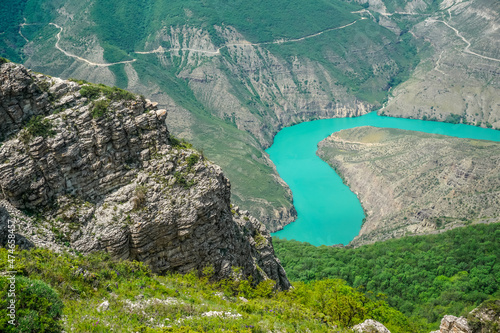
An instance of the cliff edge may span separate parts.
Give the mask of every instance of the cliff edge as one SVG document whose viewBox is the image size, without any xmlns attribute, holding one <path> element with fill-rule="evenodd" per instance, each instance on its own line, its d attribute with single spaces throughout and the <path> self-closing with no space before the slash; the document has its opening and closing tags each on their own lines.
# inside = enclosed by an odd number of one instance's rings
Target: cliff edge
<svg viewBox="0 0 500 333">
<path fill-rule="evenodd" d="M 276 280 L 278 289 L 286 289 L 290 286 L 279 260 L 275 257 L 269 233 L 261 223 L 246 212 L 230 206 L 230 184 L 219 167 L 211 163 L 187 144 L 170 136 L 165 123 L 166 110 L 157 110 L 156 104 L 120 89 L 82 82 L 67 81 L 33 73 L 22 66 L 5 62 L 0 69 L 0 229 L 6 228 L 9 220 L 16 224 L 16 239 L 21 247 L 39 246 L 81 252 L 106 251 L 118 258 L 144 261 L 157 273 L 174 271 L 183 273 L 212 266 L 218 279 L 240 274 L 244 277 L 252 276 L 256 282 L 266 279 Z"/>
</svg>

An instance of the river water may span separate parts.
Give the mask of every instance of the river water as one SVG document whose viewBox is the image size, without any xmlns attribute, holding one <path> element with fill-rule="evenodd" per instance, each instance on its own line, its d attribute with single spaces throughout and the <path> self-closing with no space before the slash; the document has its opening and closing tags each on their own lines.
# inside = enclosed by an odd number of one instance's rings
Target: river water
<svg viewBox="0 0 500 333">
<path fill-rule="evenodd" d="M 272 234 L 280 238 L 293 239 L 317 245 L 347 244 L 359 233 L 364 215 L 360 202 L 330 166 L 316 155 L 318 143 L 333 133 L 340 130 L 362 126 L 369 126 L 393 128 L 439 134 L 463 138 L 470 138 L 495 141 L 500 141 L 500 131 L 467 125 L 378 116 L 375 111 L 361 117 L 325 119 L 307 122 L 285 128 L 276 135 L 272 146 L 266 150 L 274 163 L 281 178 L 289 185 L 294 197 L 294 204 L 297 210 L 298 216 L 296 221 L 288 225 L 284 229 Z"/>
</svg>

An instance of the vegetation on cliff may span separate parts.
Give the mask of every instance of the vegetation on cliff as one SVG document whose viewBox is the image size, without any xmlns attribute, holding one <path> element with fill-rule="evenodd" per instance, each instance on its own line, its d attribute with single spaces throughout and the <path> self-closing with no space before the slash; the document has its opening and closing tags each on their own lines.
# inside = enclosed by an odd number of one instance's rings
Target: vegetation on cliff
<svg viewBox="0 0 500 333">
<path fill-rule="evenodd" d="M 201 272 L 192 272 L 186 275 L 172 274 L 161 276 L 152 273 L 143 263 L 113 260 L 106 253 L 94 253 L 88 256 L 66 253 L 55 253 L 45 249 L 34 249 L 30 251 L 19 251 L 17 255 L 18 287 L 26 286 L 23 281 L 32 281 L 32 286 L 41 286 L 44 294 L 51 295 L 49 302 L 37 304 L 38 318 L 31 321 L 32 326 L 26 326 L 25 332 L 57 332 L 62 328 L 66 331 L 91 332 L 179 332 L 215 332 L 228 331 L 235 332 L 300 331 L 327 332 L 338 326 L 339 330 L 371 318 L 378 320 L 395 332 L 411 332 L 417 330 L 404 315 L 392 308 L 379 296 L 349 287 L 342 280 L 326 280 L 310 283 L 295 283 L 292 290 L 285 292 L 273 291 L 274 282 L 268 279 L 253 287 L 251 281 L 238 279 L 238 269 L 234 273 L 234 278 L 216 282 L 211 279 L 212 270 L 208 267 Z M 18 289 L 18 322 L 22 322 L 25 315 L 29 315 L 30 300 L 24 296 L 30 293 L 29 289 Z M 6 288 L 0 290 L 0 317 L 5 318 Z M 7 251 L 0 248 L 0 270 L 5 270 Z M 5 331 L 9 326 L 0 320 L 0 330 Z M 60 298 L 65 304 L 61 315 Z M 0 283 L 5 284 L 6 277 L 0 277 Z"/>
<path fill-rule="evenodd" d="M 306 243 L 274 239 L 275 250 L 290 280 L 309 282 L 327 278 L 338 278 L 346 280 L 350 286 L 386 294 L 388 303 L 416 321 L 420 320 L 423 325 L 429 324 L 429 328 L 437 328 L 442 317 L 447 314 L 464 315 L 491 295 L 500 296 L 500 249 L 497 245 L 500 237 L 500 224 L 482 224 L 455 229 L 436 235 L 407 237 L 355 248 L 316 247 Z"/>
</svg>

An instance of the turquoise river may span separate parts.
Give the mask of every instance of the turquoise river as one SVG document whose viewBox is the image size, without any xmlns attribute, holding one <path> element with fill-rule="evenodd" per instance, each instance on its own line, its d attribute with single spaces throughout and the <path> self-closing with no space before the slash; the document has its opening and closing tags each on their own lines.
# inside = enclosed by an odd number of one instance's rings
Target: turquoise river
<svg viewBox="0 0 500 333">
<path fill-rule="evenodd" d="M 284 229 L 272 234 L 280 238 L 293 239 L 317 245 L 347 244 L 357 235 L 360 230 L 364 214 L 358 198 L 343 183 L 341 179 L 330 166 L 316 155 L 318 143 L 333 133 L 340 130 L 362 126 L 370 126 L 394 128 L 446 135 L 463 138 L 470 138 L 495 141 L 500 141 L 500 131 L 476 127 L 468 125 L 386 117 L 380 116 L 373 112 L 360 117 L 325 119 L 307 122 L 285 128 L 276 135 L 272 146 L 267 150 L 281 177 L 291 187 L 298 216 L 296 221 L 288 225 Z"/>
</svg>

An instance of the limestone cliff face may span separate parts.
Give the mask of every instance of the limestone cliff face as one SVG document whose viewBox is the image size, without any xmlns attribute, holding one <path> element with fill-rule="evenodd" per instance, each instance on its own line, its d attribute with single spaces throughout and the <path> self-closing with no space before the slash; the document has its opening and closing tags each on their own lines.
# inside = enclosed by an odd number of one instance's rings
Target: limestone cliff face
<svg viewBox="0 0 500 333">
<path fill-rule="evenodd" d="M 500 218 L 500 182 L 498 176 L 499 172 L 500 144 L 495 142 L 463 139 L 431 134 L 394 129 L 367 127 L 339 131 L 320 143 L 318 152 L 319 156 L 335 168 L 354 192 L 358 195 L 366 214 L 366 219 L 359 234 L 350 244 L 356 246 L 411 234 L 436 233 L 468 223 L 479 223 L 498 222 Z"/>
<path fill-rule="evenodd" d="M 219 118 L 231 120 L 240 129 L 252 133 L 263 148 L 271 146 L 274 135 L 282 128 L 293 124 L 313 119 L 358 116 L 371 112 L 374 105 L 360 100 L 348 92 L 327 69 L 317 62 L 296 57 L 291 65 L 262 46 L 248 42 L 237 30 L 229 26 L 216 28 L 226 42 L 227 47 L 216 52 L 217 48 L 211 41 L 207 33 L 200 29 L 189 28 L 164 30 L 158 32 L 156 40 L 146 47 L 154 49 L 164 41 L 168 41 L 171 45 L 188 50 L 207 50 L 202 57 L 195 52 L 171 53 L 167 56 L 162 53 L 156 56 L 170 66 L 178 62 L 184 65 L 179 70 L 178 76 L 187 80 L 196 97 L 200 101 Z M 376 60 L 370 58 L 367 62 L 391 62 L 383 57 Z M 332 61 L 342 62 L 342 59 L 332 56 Z M 224 56 L 220 56 L 220 52 L 224 52 Z"/>
<path fill-rule="evenodd" d="M 80 93 L 82 86 L 76 83 L 34 74 L 19 65 L 5 64 L 1 66 L 0 119 L 11 119 L 2 123 L 2 133 L 9 137 L 0 148 L 0 225 L 4 229 L 7 219 L 15 219 L 19 238 L 25 240 L 25 245 L 46 246 L 61 250 L 70 248 L 84 253 L 101 250 L 108 251 L 116 258 L 140 260 L 146 263 L 156 272 L 177 271 L 183 273 L 213 265 L 217 278 L 228 277 L 235 274 L 232 268 L 240 267 L 244 276 L 252 275 L 257 282 L 269 278 L 276 280 L 279 288 L 287 289 L 289 284 L 284 271 L 274 254 L 269 233 L 261 223 L 247 213 L 230 207 L 230 185 L 220 169 L 185 144 L 171 140 L 165 123 L 166 111 L 156 109 L 155 104 L 134 96 L 127 99 L 98 96 L 91 101 Z M 108 108 L 97 111 L 102 103 Z M 32 118 L 39 113 L 45 118 Z"/>
<path fill-rule="evenodd" d="M 215 25 L 222 44 L 211 37 L 207 29 L 186 24 L 173 26 L 164 26 L 152 33 L 143 46 L 130 55 L 138 61 L 123 65 L 122 82 L 118 74 L 120 66 L 98 67 L 64 54 L 56 49 L 48 54 L 40 50 L 54 47 L 56 40 L 52 35 L 48 41 L 40 42 L 33 40 L 26 48 L 26 65 L 33 69 L 63 77 L 76 77 L 112 85 L 128 86 L 129 90 L 160 102 L 161 107 L 169 109 L 169 130 L 176 135 L 188 138 L 197 148 L 203 149 L 210 158 L 221 166 L 233 185 L 233 200 L 256 216 L 272 231 L 279 230 L 297 218 L 288 185 L 270 178 L 279 178 L 277 172 L 271 170 L 272 164 L 265 156 L 264 150 L 271 145 L 275 134 L 284 127 L 312 119 L 356 116 L 365 114 L 374 109 L 375 105 L 359 99 L 340 82 L 325 64 L 302 57 L 297 57 L 292 61 L 276 54 L 265 47 L 249 43 L 239 31 L 228 25 Z M 81 5 L 79 0 L 74 6 L 66 2 L 55 21 L 64 28 L 59 44 L 62 49 L 96 63 L 107 63 L 102 57 L 102 47 L 92 41 L 98 37 L 80 33 L 85 27 L 84 23 L 92 20 L 85 11 L 80 11 Z M 363 50 L 357 45 L 350 45 L 346 59 L 333 52 L 328 52 L 328 62 L 334 63 L 350 76 L 354 74 L 360 58 L 365 59 L 368 68 L 397 68 L 384 48 L 393 46 L 376 41 Z M 205 111 L 213 116 L 210 120 L 199 119 L 193 110 L 172 99 L 171 81 L 180 81 L 187 86 L 181 99 L 193 98 Z M 215 136 L 206 122 L 213 123 L 214 118 L 224 125 L 238 128 L 237 134 L 228 135 L 226 131 L 216 130 Z M 263 191 L 250 191 L 243 178 L 260 177 Z M 228 153 L 225 141 L 235 141 L 239 148 L 236 154 Z M 234 165 L 239 162 L 244 175 L 235 175 L 227 166 Z M 84 48 L 73 41 L 87 41 Z M 211 143 L 204 139 L 208 136 L 214 138 Z M 222 49 L 218 49 L 223 44 L 229 45 Z M 170 78 L 164 73 L 174 73 Z M 92 52 L 86 52 L 86 48 L 92 48 Z M 279 192 L 279 196 L 268 195 Z M 70 44 L 67 37 L 72 35 Z M 97 55 L 89 58 L 89 53 Z"/>
</svg>

